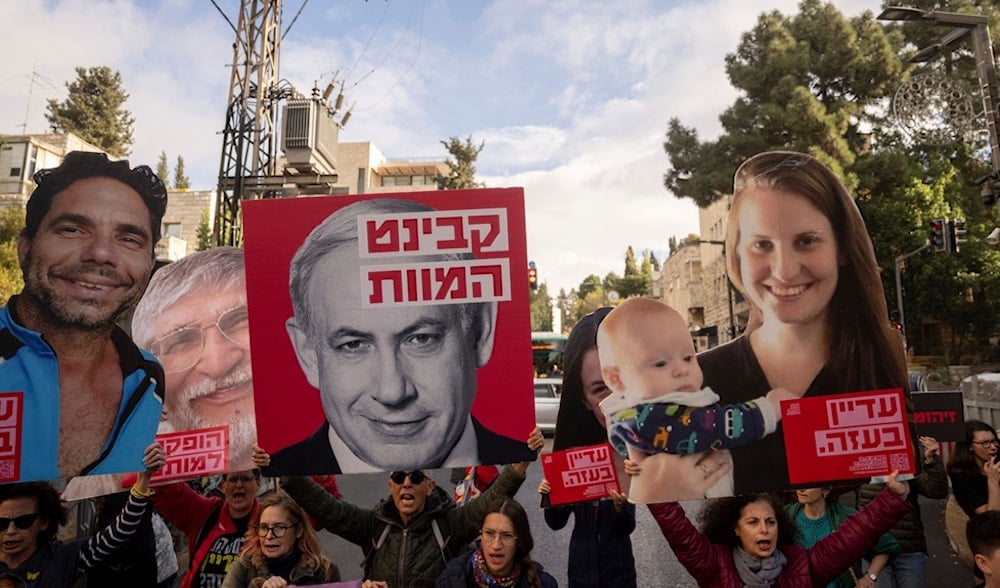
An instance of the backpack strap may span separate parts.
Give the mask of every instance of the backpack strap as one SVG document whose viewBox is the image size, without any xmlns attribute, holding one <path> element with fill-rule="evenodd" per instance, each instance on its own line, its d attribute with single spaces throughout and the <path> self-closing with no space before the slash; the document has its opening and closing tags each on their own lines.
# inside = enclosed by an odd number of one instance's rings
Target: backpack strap
<svg viewBox="0 0 1000 588">
<path fill-rule="evenodd" d="M 369 568 L 373 561 L 375 556 L 385 542 L 390 531 L 390 525 L 386 524 L 383 529 L 378 539 L 373 541 L 373 545 L 372 549 L 361 563 L 361 565 L 364 569 L 366 578 L 369 572 Z M 431 525 L 432 531 L 443 560 L 446 564 L 448 560 L 447 545 L 447 541 L 444 537 L 437 519 L 431 519 Z"/>
<path fill-rule="evenodd" d="M 360 564 L 364 571 L 364 577 L 367 578 L 370 571 L 370 567 L 373 562 L 375 556 L 385 542 L 390 531 L 390 525 L 386 524 L 377 540 L 373 540 L 372 548 Z"/>
<path fill-rule="evenodd" d="M 444 561 L 447 564 L 448 559 L 446 549 L 447 544 L 439 527 L 437 519 L 432 519 L 431 522 L 432 531 Z"/>
</svg>

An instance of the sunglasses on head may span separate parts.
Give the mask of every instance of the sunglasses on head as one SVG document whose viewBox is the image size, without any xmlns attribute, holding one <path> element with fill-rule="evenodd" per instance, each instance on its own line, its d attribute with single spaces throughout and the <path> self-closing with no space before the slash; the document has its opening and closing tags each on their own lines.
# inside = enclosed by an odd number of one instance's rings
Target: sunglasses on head
<svg viewBox="0 0 1000 588">
<path fill-rule="evenodd" d="M 395 471 L 390 474 L 390 480 L 396 484 L 403 484 L 406 478 L 409 477 L 413 485 L 418 485 L 428 478 L 426 474 L 419 470 L 415 470 L 410 472 L 402 471 Z"/>
<path fill-rule="evenodd" d="M 39 513 L 32 513 L 10 518 L 0 518 L 0 532 L 5 531 L 9 528 L 10 523 L 13 522 L 16 527 L 23 530 L 30 528 L 35 522 L 39 516 Z"/>
</svg>

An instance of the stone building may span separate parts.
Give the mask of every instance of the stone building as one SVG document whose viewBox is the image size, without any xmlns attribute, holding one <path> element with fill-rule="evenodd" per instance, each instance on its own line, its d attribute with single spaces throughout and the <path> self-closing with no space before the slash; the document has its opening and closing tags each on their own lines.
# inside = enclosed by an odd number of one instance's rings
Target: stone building
<svg viewBox="0 0 1000 588">
<path fill-rule="evenodd" d="M 747 325 L 748 307 L 742 296 L 735 288 L 731 288 L 727 274 L 725 250 L 726 219 L 732 200 L 732 195 L 722 198 L 706 207 L 699 209 L 699 229 L 700 241 L 695 243 L 683 242 L 663 264 L 660 276 L 654 288 L 654 296 L 673 306 L 685 317 L 699 350 L 714 346 L 732 339 Z"/>
<path fill-rule="evenodd" d="M 437 190 L 437 186 L 432 177 L 438 175 L 447 175 L 450 171 L 444 160 L 433 158 L 402 159 L 388 160 L 372 141 L 364 142 L 341 142 L 338 147 L 338 180 L 334 187 L 333 194 L 358 194 L 388 192 L 408 192 Z"/>
<path fill-rule="evenodd" d="M 100 148 L 91 144 L 72 133 L 54 133 L 30 135 L 0 135 L 0 207 L 23 207 L 34 188 L 33 175 L 38 170 L 58 166 L 67 152 L 74 151 L 103 152 Z"/>
</svg>

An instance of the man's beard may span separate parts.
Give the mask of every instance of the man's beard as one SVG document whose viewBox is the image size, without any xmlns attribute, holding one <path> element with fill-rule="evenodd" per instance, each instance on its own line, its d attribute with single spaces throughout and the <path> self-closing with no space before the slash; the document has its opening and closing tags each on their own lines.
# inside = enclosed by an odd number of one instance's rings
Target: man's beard
<svg viewBox="0 0 1000 588">
<path fill-rule="evenodd" d="M 73 300 L 60 297 L 47 281 L 42 279 L 42 270 L 29 247 L 22 266 L 25 283 L 23 295 L 34 300 L 37 307 L 53 325 L 85 329 L 95 329 L 114 325 L 116 321 L 138 298 L 141 292 L 129 278 L 107 267 L 90 264 L 83 264 L 69 268 L 48 269 L 48 277 L 73 280 L 78 275 L 82 280 L 88 275 L 98 275 L 102 277 L 112 279 L 129 288 L 112 310 L 107 310 L 107 306 L 88 301 Z"/>
<path fill-rule="evenodd" d="M 225 425 L 229 425 L 230 460 L 234 463 L 248 457 L 251 446 L 257 439 L 255 420 L 252 410 L 245 414 L 231 412 L 226 423 L 210 423 L 193 408 L 192 400 L 209 394 L 218 389 L 253 381 L 248 361 L 241 361 L 239 365 L 218 380 L 204 379 L 174 392 L 179 398 L 177 402 L 172 402 L 173 408 L 168 415 L 168 419 L 175 430 L 193 430 Z"/>
</svg>

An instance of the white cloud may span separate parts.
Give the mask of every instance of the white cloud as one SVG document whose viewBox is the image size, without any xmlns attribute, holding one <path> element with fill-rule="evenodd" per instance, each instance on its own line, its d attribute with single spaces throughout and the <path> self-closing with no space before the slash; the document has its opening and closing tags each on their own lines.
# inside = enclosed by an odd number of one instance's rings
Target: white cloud
<svg viewBox="0 0 1000 588">
<path fill-rule="evenodd" d="M 795 14 L 798 0 L 744 2 L 740 0 L 597 2 L 586 0 L 495 0 L 489 3 L 430 0 L 418 2 L 309 3 L 282 45 L 280 74 L 306 94 L 316 82 L 324 86 L 337 70 L 346 84 L 346 107 L 357 104 L 341 140 L 372 140 L 389 156 L 446 156 L 440 141 L 455 136 L 487 142 L 478 164 L 481 179 L 493 186 L 525 187 L 529 253 L 552 292 L 577 286 L 587 274 L 622 273 L 625 248 L 665 250 L 669 236 L 697 232 L 697 211 L 690 201 L 676 199 L 661 186 L 668 162 L 661 146 L 669 118 L 676 117 L 708 140 L 720 131 L 718 116 L 736 96 L 725 75 L 723 60 L 766 9 Z M 18 50 L 0 64 L 0 133 L 19 133 L 28 109 L 27 132 L 45 132 L 45 98 L 64 98 L 64 83 L 74 77 L 73 67 L 104 65 L 120 70 L 131 97 L 127 105 L 136 117 L 133 162 L 154 163 L 160 151 L 183 156 L 195 189 L 212 189 L 218 172 L 234 32 L 210 3 L 196 0 L 24 0 L 0 3 L 0 38 Z M 837 0 L 836 5 L 848 16 L 879 8 L 876 0 Z M 235 23 L 237 2 L 226 0 L 218 2 Z M 298 5 L 284 10 L 287 28 Z M 37 77 L 27 98 L 33 69 Z"/>
</svg>

